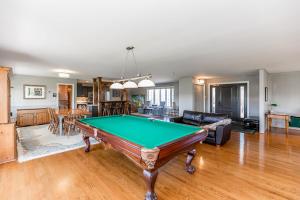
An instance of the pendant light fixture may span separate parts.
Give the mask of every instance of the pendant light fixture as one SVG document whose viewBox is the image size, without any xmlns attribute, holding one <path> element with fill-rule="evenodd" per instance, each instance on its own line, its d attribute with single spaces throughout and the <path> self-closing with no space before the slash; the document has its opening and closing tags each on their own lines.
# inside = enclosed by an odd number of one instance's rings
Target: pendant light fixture
<svg viewBox="0 0 300 200">
<path fill-rule="evenodd" d="M 155 87 L 155 83 L 151 80 L 147 78 L 142 80 L 138 83 L 138 87 L 144 87 L 142 88 L 147 87 Z"/>
<path fill-rule="evenodd" d="M 124 87 L 121 83 L 117 82 L 113 83 L 110 87 L 110 89 L 118 89 L 116 90 L 124 89 Z"/>
<path fill-rule="evenodd" d="M 151 80 L 149 79 L 153 76 L 151 74 L 143 76 L 140 75 L 134 53 L 133 51 L 135 47 L 133 46 L 130 46 L 126 47 L 127 52 L 126 59 L 126 63 L 128 60 L 128 56 L 131 52 L 136 68 L 137 74 L 137 76 L 133 78 L 126 78 L 124 79 L 122 76 L 120 80 L 112 80 L 113 84 L 110 87 L 110 89 L 129 89 L 141 87 L 154 87 L 155 85 L 155 83 Z M 126 73 L 126 66 L 125 64 L 124 69 L 123 75 L 125 78 Z M 138 84 L 134 81 L 139 81 L 139 83 Z"/>
<path fill-rule="evenodd" d="M 129 80 L 123 84 L 123 86 L 125 89 L 134 88 L 138 88 L 138 85 L 134 82 L 130 80 Z"/>
<path fill-rule="evenodd" d="M 126 81 L 123 85 L 123 86 L 125 89 L 138 88 L 138 85 L 134 82 L 131 80 Z M 131 51 L 131 53 L 137 70 L 137 65 L 135 57 L 133 50 L 134 50 L 134 46 L 128 46 L 127 48 L 126 46 L 127 54 L 126 58 L 127 60 L 125 61 L 128 61 L 128 56 Z M 126 72 L 126 64 L 125 66 L 125 74 Z"/>
</svg>

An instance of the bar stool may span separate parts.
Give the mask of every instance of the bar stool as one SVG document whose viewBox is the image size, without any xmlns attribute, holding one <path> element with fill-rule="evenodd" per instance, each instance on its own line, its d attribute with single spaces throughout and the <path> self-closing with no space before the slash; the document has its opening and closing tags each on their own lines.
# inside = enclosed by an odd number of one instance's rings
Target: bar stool
<svg viewBox="0 0 300 200">
<path fill-rule="evenodd" d="M 112 113 L 113 115 L 117 115 L 121 114 L 122 106 L 122 104 L 120 103 L 115 103 L 114 107 L 113 105 L 113 111 Z"/>
<path fill-rule="evenodd" d="M 109 115 L 111 115 L 111 103 L 104 103 L 103 111 L 102 115 L 104 116 Z"/>
<path fill-rule="evenodd" d="M 131 113 L 131 104 L 129 102 L 125 102 L 123 106 L 123 113 L 128 115 L 129 114 Z"/>
</svg>

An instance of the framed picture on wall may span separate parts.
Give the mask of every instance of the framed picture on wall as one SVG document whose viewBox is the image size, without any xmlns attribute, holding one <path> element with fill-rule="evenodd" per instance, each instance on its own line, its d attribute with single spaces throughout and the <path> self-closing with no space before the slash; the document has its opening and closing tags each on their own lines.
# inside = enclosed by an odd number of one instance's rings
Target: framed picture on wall
<svg viewBox="0 0 300 200">
<path fill-rule="evenodd" d="M 268 87 L 265 87 L 265 102 L 268 102 Z"/>
<path fill-rule="evenodd" d="M 42 85 L 24 85 L 24 99 L 45 99 L 46 97 L 46 86 Z"/>
<path fill-rule="evenodd" d="M 115 98 L 121 97 L 121 94 L 120 90 L 112 90 L 112 97 Z"/>
</svg>

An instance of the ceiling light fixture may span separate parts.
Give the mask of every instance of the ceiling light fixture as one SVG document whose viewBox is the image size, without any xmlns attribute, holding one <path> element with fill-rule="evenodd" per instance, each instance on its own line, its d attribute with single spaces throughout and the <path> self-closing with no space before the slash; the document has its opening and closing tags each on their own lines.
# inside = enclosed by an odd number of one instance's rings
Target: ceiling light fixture
<svg viewBox="0 0 300 200">
<path fill-rule="evenodd" d="M 124 87 L 121 83 L 117 82 L 113 83 L 110 87 L 110 89 L 118 89 L 116 90 L 124 89 Z"/>
<path fill-rule="evenodd" d="M 142 80 L 138 83 L 138 87 L 154 87 L 155 85 L 156 84 L 152 81 L 148 79 L 144 79 Z"/>
<path fill-rule="evenodd" d="M 130 81 L 125 82 L 123 85 L 124 88 L 138 88 L 138 86 L 135 82 L 128 80 Z"/>
<path fill-rule="evenodd" d="M 141 76 L 139 72 L 138 67 L 133 50 L 134 50 L 135 47 L 133 46 L 128 46 L 127 48 L 126 46 L 127 53 L 126 57 L 126 61 L 128 60 L 128 56 L 130 52 L 131 53 L 136 67 L 137 72 L 137 76 L 133 78 L 128 78 L 126 79 L 122 78 L 119 80 L 113 80 L 110 82 L 114 82 L 110 87 L 110 89 L 128 89 L 142 87 L 154 87 L 155 85 L 155 83 L 151 80 L 149 79 L 153 76 L 150 74 L 145 76 Z M 124 65 L 124 69 L 123 76 L 124 78 L 126 74 L 126 65 Z M 134 81 L 134 80 L 141 80 L 137 85 Z M 119 85 L 122 85 L 122 88 L 121 86 Z M 111 80 L 106 80 L 109 81 Z M 122 83 L 123 83 L 123 85 L 121 84 Z"/>
<path fill-rule="evenodd" d="M 58 76 L 61 78 L 70 78 L 70 74 L 66 73 L 61 73 L 63 72 L 59 73 L 58 72 Z"/>
<path fill-rule="evenodd" d="M 204 85 L 205 84 L 205 80 L 201 79 L 198 79 L 197 84 L 202 85 Z"/>
</svg>

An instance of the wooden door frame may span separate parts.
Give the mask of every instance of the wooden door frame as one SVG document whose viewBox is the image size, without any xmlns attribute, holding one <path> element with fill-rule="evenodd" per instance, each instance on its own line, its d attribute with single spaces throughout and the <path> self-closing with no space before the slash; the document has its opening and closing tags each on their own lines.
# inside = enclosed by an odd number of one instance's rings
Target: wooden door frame
<svg viewBox="0 0 300 200">
<path fill-rule="evenodd" d="M 249 97 L 250 93 L 249 87 L 250 83 L 249 81 L 238 81 L 234 82 L 225 82 L 213 83 L 209 83 L 208 86 L 208 108 L 209 112 L 211 110 L 211 106 L 210 104 L 211 100 L 211 96 L 210 92 L 212 84 L 213 85 L 220 85 L 237 84 L 246 84 L 247 86 L 247 117 L 251 116 L 249 114 L 249 113 L 250 95 Z"/>
<path fill-rule="evenodd" d="M 57 83 L 57 106 L 59 109 L 59 85 L 64 85 L 71 86 L 72 88 L 72 109 L 75 109 L 75 95 L 74 88 L 75 90 L 74 85 L 75 84 L 69 83 Z"/>
</svg>

